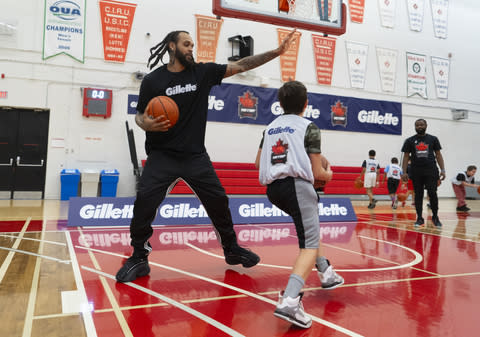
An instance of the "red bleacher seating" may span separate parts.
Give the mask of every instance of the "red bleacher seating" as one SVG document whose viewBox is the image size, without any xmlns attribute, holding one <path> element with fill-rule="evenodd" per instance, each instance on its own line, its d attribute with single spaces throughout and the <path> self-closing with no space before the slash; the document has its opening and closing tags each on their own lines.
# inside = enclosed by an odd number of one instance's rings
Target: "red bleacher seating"
<svg viewBox="0 0 480 337">
<path fill-rule="evenodd" d="M 266 187 L 261 185 L 258 181 L 258 171 L 253 163 L 213 162 L 213 165 L 222 185 L 225 189 L 226 193 L 230 195 L 233 194 L 266 194 Z M 333 176 L 332 180 L 324 187 L 324 194 L 340 194 L 344 195 L 353 194 L 357 195 L 366 193 L 364 188 L 358 189 L 354 187 L 354 180 L 360 175 L 361 167 L 339 166 L 332 166 Z M 170 193 L 175 194 L 193 194 L 191 190 L 183 181 L 179 181 Z M 374 194 L 388 194 L 385 181 L 381 186 L 373 189 Z M 383 174 L 383 168 L 380 173 Z"/>
</svg>

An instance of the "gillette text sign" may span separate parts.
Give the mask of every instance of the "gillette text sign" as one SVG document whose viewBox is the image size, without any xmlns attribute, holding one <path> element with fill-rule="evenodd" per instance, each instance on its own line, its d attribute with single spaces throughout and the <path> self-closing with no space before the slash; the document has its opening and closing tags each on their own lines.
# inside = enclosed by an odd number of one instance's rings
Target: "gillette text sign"
<svg viewBox="0 0 480 337">
<path fill-rule="evenodd" d="M 86 198 L 77 197 L 69 199 L 68 226 L 129 226 L 133 215 L 134 198 Z M 168 197 L 160 205 L 152 225 L 177 225 L 210 224 L 211 221 L 204 207 L 196 197 Z M 230 207 L 234 224 L 271 223 L 279 223 L 292 222 L 291 217 L 270 203 L 267 198 L 230 198 Z M 319 205 L 319 222 L 328 222 L 356 221 L 356 216 L 349 198 L 321 198 Z"/>
</svg>

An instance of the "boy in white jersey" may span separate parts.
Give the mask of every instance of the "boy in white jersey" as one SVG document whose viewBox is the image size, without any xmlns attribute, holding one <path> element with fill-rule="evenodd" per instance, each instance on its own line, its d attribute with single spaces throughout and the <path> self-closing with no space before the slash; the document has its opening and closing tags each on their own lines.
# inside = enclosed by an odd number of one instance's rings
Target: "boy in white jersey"
<svg viewBox="0 0 480 337">
<path fill-rule="evenodd" d="M 373 187 L 377 187 L 378 183 L 380 166 L 378 160 L 375 159 L 376 154 L 375 150 L 369 150 L 369 158 L 363 161 L 362 166 L 361 177 L 362 175 L 364 183 L 364 187 L 366 191 L 369 198 L 369 202 L 368 209 L 374 209 L 377 201 L 374 197 L 373 192 Z"/>
<path fill-rule="evenodd" d="M 321 153 L 320 142 L 320 131 L 314 123 L 302 117 L 308 101 L 306 87 L 298 81 L 291 81 L 284 84 L 278 91 L 278 97 L 284 113 L 269 124 L 264 132 L 257 155 L 255 164 L 259 171 L 259 179 L 260 183 L 267 186 L 267 196 L 272 203 L 292 217 L 296 228 L 300 251 L 287 284 L 286 290 L 280 293 L 279 300 L 274 315 L 306 329 L 312 325 L 311 318 L 305 314 L 301 300 L 303 293 L 300 292 L 312 268 L 316 265 L 323 289 L 333 289 L 345 283 L 342 277 L 336 274 L 329 262 L 321 253 L 319 227 L 318 195 L 314 188 L 315 180 L 329 182 L 333 176 L 329 164 L 325 169 L 322 164 L 323 157 Z"/>
<path fill-rule="evenodd" d="M 397 157 L 393 157 L 390 164 L 386 166 L 384 172 L 384 176 L 387 180 L 387 186 L 388 192 L 392 201 L 392 206 L 391 204 L 392 209 L 397 209 L 397 201 L 396 194 L 400 181 L 403 172 L 401 168 L 398 164 L 399 162 Z"/>
</svg>

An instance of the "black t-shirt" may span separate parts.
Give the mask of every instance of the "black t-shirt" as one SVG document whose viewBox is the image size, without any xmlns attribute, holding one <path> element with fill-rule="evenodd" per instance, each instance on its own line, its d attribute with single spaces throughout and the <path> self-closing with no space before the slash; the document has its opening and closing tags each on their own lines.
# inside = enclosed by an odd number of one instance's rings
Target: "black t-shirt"
<svg viewBox="0 0 480 337">
<path fill-rule="evenodd" d="M 441 150 L 441 146 L 439 141 L 437 137 L 429 134 L 425 134 L 424 136 L 415 135 L 406 139 L 404 143 L 401 151 L 403 152 L 410 153 L 411 163 L 412 168 L 420 167 L 425 168 L 432 168 L 436 167 L 435 151 Z"/>
<path fill-rule="evenodd" d="M 197 63 L 192 68 L 177 72 L 169 72 L 166 64 L 146 75 L 141 84 L 137 108 L 138 113 L 143 113 L 149 101 L 154 97 L 161 95 L 168 96 L 174 100 L 179 108 L 179 118 L 177 124 L 166 132 L 146 132 L 146 140 L 145 147 L 147 154 L 154 149 L 185 153 L 202 153 L 206 151 L 204 145 L 208 108 L 208 96 L 212 87 L 221 83 L 227 66 L 214 63 Z"/>
</svg>

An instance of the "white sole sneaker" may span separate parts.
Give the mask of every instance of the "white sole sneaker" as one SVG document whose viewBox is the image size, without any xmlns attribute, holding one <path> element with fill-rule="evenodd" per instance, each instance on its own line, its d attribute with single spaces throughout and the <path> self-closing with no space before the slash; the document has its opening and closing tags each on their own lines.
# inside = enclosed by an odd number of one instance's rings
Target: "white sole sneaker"
<svg viewBox="0 0 480 337">
<path fill-rule="evenodd" d="M 311 318 L 305 313 L 301 299 L 304 293 L 301 293 L 297 298 L 286 297 L 284 298 L 280 292 L 279 301 L 276 308 L 274 312 L 274 316 L 278 317 L 291 323 L 302 328 L 307 328 L 311 327 L 312 323 Z"/>
</svg>

